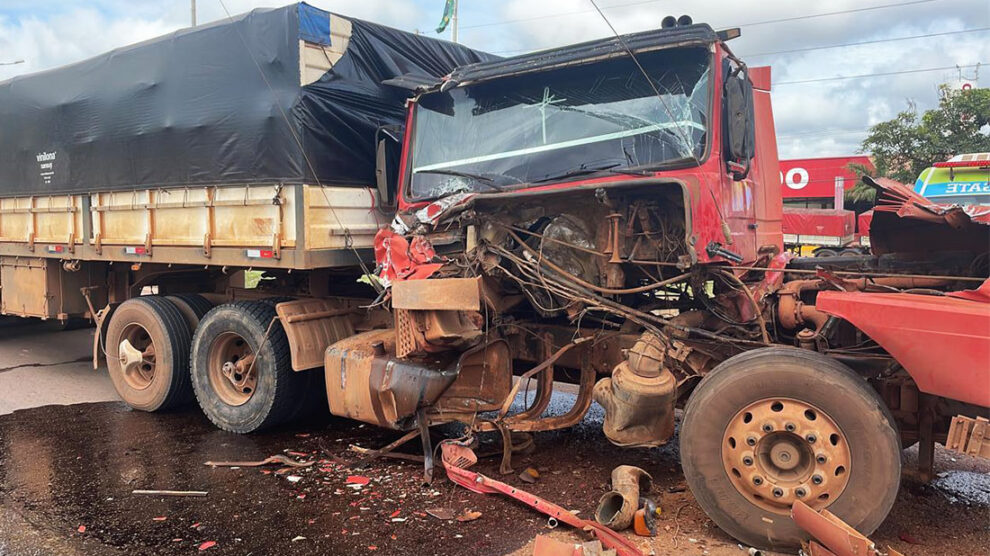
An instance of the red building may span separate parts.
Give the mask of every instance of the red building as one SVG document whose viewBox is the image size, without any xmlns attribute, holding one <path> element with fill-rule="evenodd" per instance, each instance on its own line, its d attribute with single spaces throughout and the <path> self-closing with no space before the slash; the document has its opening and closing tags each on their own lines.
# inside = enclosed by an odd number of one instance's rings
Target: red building
<svg viewBox="0 0 990 556">
<path fill-rule="evenodd" d="M 872 170 L 874 167 L 867 155 L 853 156 L 794 159 L 780 161 L 780 173 L 784 206 L 812 208 L 835 208 L 836 192 L 845 190 L 854 186 L 857 180 L 856 175 L 847 168 L 850 163 L 863 165 Z"/>
</svg>

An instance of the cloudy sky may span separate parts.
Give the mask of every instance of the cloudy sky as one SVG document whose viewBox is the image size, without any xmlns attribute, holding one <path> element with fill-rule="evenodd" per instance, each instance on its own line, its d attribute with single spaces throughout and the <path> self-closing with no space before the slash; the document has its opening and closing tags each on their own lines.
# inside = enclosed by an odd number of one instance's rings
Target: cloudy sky
<svg viewBox="0 0 990 556">
<path fill-rule="evenodd" d="M 743 36 L 732 43 L 733 50 L 752 66 L 772 65 L 774 80 L 773 99 L 781 156 L 785 158 L 854 154 L 869 125 L 890 118 L 913 102 L 922 110 L 936 105 L 938 83 L 959 81 L 960 72 L 953 67 L 980 64 L 977 86 L 990 87 L 990 0 L 742 0 L 735 2 L 707 0 L 596 0 L 619 33 L 655 28 L 665 15 L 689 14 L 696 20 L 720 28 L 741 26 Z M 0 65 L 0 80 L 81 60 L 116 47 L 164 34 L 189 24 L 189 0 L 0 0 L 0 63 L 24 60 L 20 65 Z M 588 0 L 460 0 L 460 43 L 504 56 L 606 36 L 611 32 Z M 310 0 L 316 7 L 434 36 L 443 0 Z M 283 0 L 222 0 L 232 14 L 281 4 Z M 224 17 L 221 0 L 197 0 L 200 24 Z M 976 77 L 977 68 L 967 67 L 961 71 L 969 80 Z M 880 73 L 889 75 L 847 78 Z"/>
</svg>

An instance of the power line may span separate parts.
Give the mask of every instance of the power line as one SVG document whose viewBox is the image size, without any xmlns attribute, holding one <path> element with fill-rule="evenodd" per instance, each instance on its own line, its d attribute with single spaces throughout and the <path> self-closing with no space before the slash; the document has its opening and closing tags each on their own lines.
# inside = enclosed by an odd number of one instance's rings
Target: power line
<svg viewBox="0 0 990 556">
<path fill-rule="evenodd" d="M 751 58 L 816 50 L 821 50 L 875 44 L 935 37 L 949 35 L 954 35 L 978 32 L 984 32 L 990 30 L 990 27 L 981 27 L 983 28 L 968 29 L 953 31 L 890 38 L 830 45 L 806 47 L 794 49 L 750 54 L 744 54 L 738 55 L 742 58 Z"/>
<path fill-rule="evenodd" d="M 839 80 L 845 80 L 886 76 L 928 72 L 970 68 L 985 64 L 987 62 L 980 62 L 976 64 L 947 66 L 932 68 L 914 69 L 889 72 L 884 72 L 846 76 L 838 76 L 800 80 L 776 82 L 772 86 L 812 83 Z"/>
<path fill-rule="evenodd" d="M 934 2 L 940 0 L 911 0 L 904 2 L 857 8 L 814 14 L 809 14 L 776 19 L 753 22 L 740 25 L 726 25 L 721 27 L 747 27 L 809 19 L 854 13 Z M 495 21 L 467 26 L 461 26 L 461 29 L 466 29 L 506 25 L 531 21 L 591 13 L 595 13 L 594 10 L 581 10 L 577 11 L 556 13 L 511 20 Z M 657 3 L 662 0 L 643 0 L 639 1 L 602 7 L 602 10 L 607 10 L 630 7 L 647 4 Z"/>
<path fill-rule="evenodd" d="M 822 17 L 854 13 L 894 7 L 898 7 L 933 2 L 938 0 L 913 0 L 906 2 L 857 8 L 817 14 L 813 14 L 783 18 L 754 22 L 746 24 L 727 26 L 728 27 L 748 27 L 794 21 Z"/>
<path fill-rule="evenodd" d="M 840 48 L 902 41 L 929 38 L 950 35 L 956 35 L 990 31 L 990 27 L 980 27 L 982 28 L 967 29 L 952 31 L 879 39 L 864 41 L 805 47 L 784 50 L 755 53 L 739 54 L 739 57 L 745 59 L 768 56 L 784 54 Z M 533 49 L 513 49 L 515 50 L 494 51 L 493 54 L 502 54 L 529 51 Z"/>
</svg>

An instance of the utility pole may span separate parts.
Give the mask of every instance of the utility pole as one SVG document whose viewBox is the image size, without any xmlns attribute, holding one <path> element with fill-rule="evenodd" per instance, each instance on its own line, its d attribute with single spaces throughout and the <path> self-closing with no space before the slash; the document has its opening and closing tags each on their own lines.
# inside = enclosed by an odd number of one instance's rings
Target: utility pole
<svg viewBox="0 0 990 556">
<path fill-rule="evenodd" d="M 458 0 L 453 0 L 453 11 L 451 20 L 452 26 L 452 42 L 457 44 L 458 40 Z"/>
<path fill-rule="evenodd" d="M 194 27 L 196 26 L 196 0 L 191 0 L 191 26 Z"/>
</svg>

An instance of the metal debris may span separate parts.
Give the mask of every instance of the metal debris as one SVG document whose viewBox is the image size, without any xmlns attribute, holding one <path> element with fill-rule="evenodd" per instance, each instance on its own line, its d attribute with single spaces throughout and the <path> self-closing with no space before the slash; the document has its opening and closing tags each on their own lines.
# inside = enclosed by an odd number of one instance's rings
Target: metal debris
<svg viewBox="0 0 990 556">
<path fill-rule="evenodd" d="M 284 455 L 274 455 L 263 460 L 257 461 L 207 461 L 203 465 L 215 467 L 258 467 L 277 463 L 296 468 L 305 468 L 313 465 L 316 461 L 296 461 Z"/>
<path fill-rule="evenodd" d="M 456 518 L 458 522 L 470 522 L 478 519 L 482 516 L 481 512 L 466 509 Z"/>
<path fill-rule="evenodd" d="M 139 489 L 135 490 L 132 490 L 132 494 L 144 495 L 172 496 L 177 497 L 204 497 L 208 495 L 208 491 L 188 491 L 166 490 L 144 490 Z"/>
</svg>

